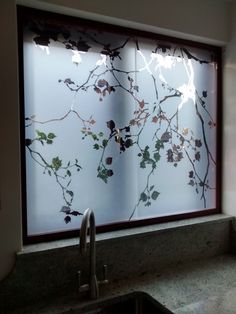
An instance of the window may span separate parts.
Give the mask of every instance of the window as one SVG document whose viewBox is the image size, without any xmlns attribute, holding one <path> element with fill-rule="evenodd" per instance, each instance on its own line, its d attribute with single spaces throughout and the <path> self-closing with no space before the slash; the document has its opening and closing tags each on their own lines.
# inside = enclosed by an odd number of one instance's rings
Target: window
<svg viewBox="0 0 236 314">
<path fill-rule="evenodd" d="M 87 207 L 94 210 L 99 229 L 117 228 L 216 212 L 219 207 L 219 156 L 220 138 L 219 134 L 220 56 L 219 48 L 138 31 L 19 7 L 19 36 L 21 61 L 22 103 L 22 136 L 24 140 L 23 156 L 25 176 L 24 223 L 26 240 L 35 239 L 40 235 L 51 235 L 63 232 L 71 234 L 80 227 L 81 215 Z"/>
</svg>

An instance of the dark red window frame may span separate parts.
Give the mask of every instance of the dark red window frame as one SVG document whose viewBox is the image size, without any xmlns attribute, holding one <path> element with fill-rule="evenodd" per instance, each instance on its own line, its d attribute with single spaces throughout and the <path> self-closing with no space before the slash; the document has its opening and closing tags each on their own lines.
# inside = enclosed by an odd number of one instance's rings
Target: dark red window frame
<svg viewBox="0 0 236 314">
<path fill-rule="evenodd" d="M 25 136 L 24 123 L 24 92 L 23 53 L 23 30 L 25 22 L 32 16 L 54 18 L 63 25 L 65 23 L 85 25 L 91 27 L 102 30 L 108 30 L 115 33 L 128 34 L 146 38 L 156 39 L 187 46 L 211 50 L 215 53 L 218 65 L 217 78 L 217 147 L 216 158 L 217 164 L 216 195 L 216 208 L 208 209 L 190 213 L 186 213 L 174 215 L 134 221 L 119 222 L 96 227 L 98 233 L 129 228 L 184 219 L 204 216 L 221 212 L 221 194 L 222 188 L 221 184 L 222 180 L 221 168 L 222 162 L 222 80 L 222 69 L 221 48 L 203 43 L 161 35 L 140 30 L 122 27 L 94 21 L 87 20 L 75 17 L 72 17 L 50 12 L 46 12 L 26 7 L 18 6 L 17 8 L 18 24 L 18 41 L 19 63 L 19 83 L 20 99 L 21 139 L 22 194 L 23 224 L 23 238 L 24 244 L 34 243 L 78 236 L 79 230 L 66 231 L 32 236 L 27 236 L 26 187 L 26 176 L 25 153 L 24 140 Z"/>
</svg>

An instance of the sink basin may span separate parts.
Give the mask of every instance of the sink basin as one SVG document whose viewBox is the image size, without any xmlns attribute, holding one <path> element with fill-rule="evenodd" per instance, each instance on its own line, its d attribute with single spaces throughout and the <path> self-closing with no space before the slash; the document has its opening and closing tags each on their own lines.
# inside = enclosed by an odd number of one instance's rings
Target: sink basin
<svg viewBox="0 0 236 314">
<path fill-rule="evenodd" d="M 159 314 L 157 313 L 164 314 L 169 314 L 173 313 L 149 295 L 143 292 L 134 292 L 131 293 L 103 300 L 94 301 L 86 305 L 76 308 L 69 310 L 61 314 Z"/>
</svg>

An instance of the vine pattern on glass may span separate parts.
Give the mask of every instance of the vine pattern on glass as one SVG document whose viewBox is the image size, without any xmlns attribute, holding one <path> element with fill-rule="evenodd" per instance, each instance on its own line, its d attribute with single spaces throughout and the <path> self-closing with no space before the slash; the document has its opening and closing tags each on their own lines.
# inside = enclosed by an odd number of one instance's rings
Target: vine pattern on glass
<svg viewBox="0 0 236 314">
<path fill-rule="evenodd" d="M 34 143 L 39 143 L 43 146 L 53 145 L 54 141 L 59 140 L 55 132 L 45 133 L 43 125 L 64 120 L 74 114 L 81 126 L 81 139 L 90 142 L 94 151 L 100 152 L 100 157 L 97 163 L 97 178 L 108 184 L 111 177 L 116 175 L 113 165 L 114 156 L 109 155 L 109 146 L 116 144 L 120 154 L 124 154 L 135 147 L 137 152 L 137 159 L 140 169 L 147 169 L 147 174 L 144 186 L 136 202 L 128 215 L 127 220 L 133 219 L 136 211 L 140 204 L 149 207 L 153 202 L 157 201 L 160 194 L 166 191 L 159 191 L 158 182 L 153 183 L 151 179 L 156 171 L 161 158 L 171 165 L 176 168 L 183 159 L 189 160 L 189 169 L 186 175 L 186 184 L 194 188 L 203 203 L 203 208 L 207 207 L 207 191 L 216 187 L 209 182 L 209 175 L 210 167 L 216 167 L 215 155 L 210 151 L 206 130 L 215 128 L 216 124 L 208 108 L 208 90 L 197 91 L 194 85 L 193 63 L 197 63 L 203 66 L 214 62 L 214 55 L 210 55 L 208 60 L 204 60 L 191 53 L 188 48 L 157 43 L 148 59 L 142 51 L 142 39 L 131 37 L 124 38 L 117 46 L 103 41 L 95 31 L 89 31 L 82 28 L 77 28 L 77 39 L 70 34 L 70 29 L 65 26 L 57 27 L 32 21 L 28 28 L 36 35 L 32 38 L 37 46 L 49 48 L 52 41 L 60 43 L 63 48 L 71 50 L 73 54 L 72 61 L 78 68 L 83 61 L 84 54 L 89 54 L 93 47 L 100 50 L 96 64 L 88 68 L 86 79 L 81 85 L 69 77 L 63 78 L 58 78 L 58 82 L 76 96 L 82 93 L 95 93 L 100 103 L 120 89 L 129 96 L 135 105 L 132 118 L 126 125 L 121 126 L 114 120 L 104 121 L 104 128 L 99 132 L 93 131 L 98 119 L 89 113 L 86 118 L 77 110 L 73 106 L 61 116 L 42 121 L 33 115 L 25 118 L 27 128 L 33 125 L 39 126 L 34 137 L 25 139 L 26 149 L 35 163 L 43 169 L 43 173 L 53 177 L 61 191 L 63 202 L 61 210 L 65 215 L 64 219 L 66 223 L 70 222 L 72 216 L 82 215 L 81 210 L 73 209 L 74 191 L 69 187 L 76 173 L 84 170 L 78 159 L 65 161 L 61 159 L 59 153 L 50 160 L 46 160 L 42 153 L 34 149 Z M 180 129 L 179 122 L 182 107 L 190 100 L 193 104 L 196 116 L 201 125 L 201 136 L 196 137 L 190 126 Z M 139 69 L 125 70 L 118 67 L 128 43 L 134 43 L 136 51 L 143 63 L 143 67 Z M 168 83 L 162 71 L 166 68 L 170 69 L 177 62 L 182 62 L 188 78 L 187 82 L 177 88 Z M 155 98 L 153 102 L 147 101 L 139 95 L 140 87 L 137 83 L 137 76 L 145 70 L 151 77 Z M 141 140 L 146 127 L 151 124 L 155 126 L 155 130 L 150 136 L 151 140 L 150 144 L 143 145 Z M 170 116 L 167 111 L 166 104 L 173 99 L 177 99 L 179 104 L 175 112 Z M 201 157 L 203 150 L 206 157 L 206 161 L 204 175 L 201 175 L 196 165 L 201 161 Z M 159 84 L 165 93 L 160 96 Z M 111 78 L 110 82 L 106 77 L 107 73 Z"/>
</svg>

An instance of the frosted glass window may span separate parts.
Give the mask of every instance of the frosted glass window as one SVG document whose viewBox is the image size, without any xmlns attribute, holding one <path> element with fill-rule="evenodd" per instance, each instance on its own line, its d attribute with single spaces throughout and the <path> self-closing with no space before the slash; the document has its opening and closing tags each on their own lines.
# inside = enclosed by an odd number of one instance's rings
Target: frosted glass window
<svg viewBox="0 0 236 314">
<path fill-rule="evenodd" d="M 25 136 L 27 233 L 30 236 L 80 228 L 81 216 L 87 207 L 94 209 L 97 225 L 134 221 L 201 211 L 216 208 L 216 176 L 217 66 L 214 50 L 185 46 L 172 42 L 127 34 L 123 31 L 115 32 L 94 27 L 87 27 L 83 24 L 58 24 L 55 19 L 33 17 L 25 24 L 23 42 Z"/>
</svg>

